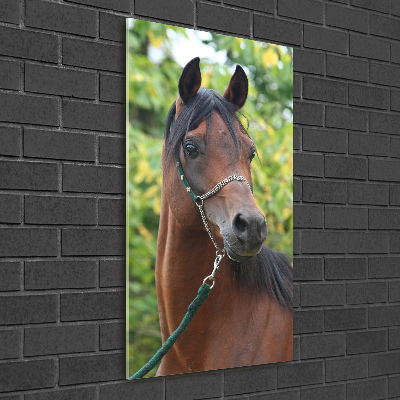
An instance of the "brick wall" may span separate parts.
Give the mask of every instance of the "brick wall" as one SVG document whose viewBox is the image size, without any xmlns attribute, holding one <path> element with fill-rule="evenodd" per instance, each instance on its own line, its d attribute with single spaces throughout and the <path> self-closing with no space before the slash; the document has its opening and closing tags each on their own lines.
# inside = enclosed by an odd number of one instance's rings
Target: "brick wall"
<svg viewBox="0 0 400 400">
<path fill-rule="evenodd" d="M 184 399 L 286 400 L 331 399 L 383 399 L 400 397 L 400 135 L 400 2 L 396 0 L 135 0 L 0 0 L 0 399 L 16 400 L 113 399 L 175 400 Z M 130 382 L 125 382 L 124 323 L 124 190 L 125 168 L 124 80 L 125 68 L 124 29 L 126 17 L 136 16 L 294 46 L 294 114 L 295 286 L 295 361 L 290 363 L 208 372 Z"/>
</svg>

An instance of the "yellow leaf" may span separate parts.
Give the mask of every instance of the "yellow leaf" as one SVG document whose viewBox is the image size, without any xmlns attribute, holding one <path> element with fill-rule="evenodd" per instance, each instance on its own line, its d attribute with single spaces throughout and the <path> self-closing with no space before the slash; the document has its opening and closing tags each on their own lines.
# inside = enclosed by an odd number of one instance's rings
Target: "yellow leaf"
<svg viewBox="0 0 400 400">
<path fill-rule="evenodd" d="M 147 31 L 147 32 L 149 40 L 151 45 L 157 48 L 160 47 L 163 41 L 163 37 L 161 36 L 156 37 L 152 31 L 150 30 Z"/>
<path fill-rule="evenodd" d="M 277 52 L 270 48 L 263 54 L 262 58 L 263 62 L 263 63 L 265 67 L 271 66 L 275 66 L 276 65 L 278 61 L 278 57 Z"/>
<path fill-rule="evenodd" d="M 141 223 L 138 226 L 138 230 L 140 235 L 142 236 L 147 240 L 153 240 L 153 236 L 149 230 Z"/>
</svg>

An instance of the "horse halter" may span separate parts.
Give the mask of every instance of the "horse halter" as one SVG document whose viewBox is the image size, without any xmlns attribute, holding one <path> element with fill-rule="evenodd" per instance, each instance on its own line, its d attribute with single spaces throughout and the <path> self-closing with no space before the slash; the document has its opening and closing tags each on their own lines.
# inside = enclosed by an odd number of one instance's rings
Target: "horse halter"
<svg viewBox="0 0 400 400">
<path fill-rule="evenodd" d="M 204 279 L 203 284 L 209 278 L 213 283 L 212 288 L 215 281 L 214 276 L 217 269 L 221 260 L 225 254 L 225 248 L 220 248 L 218 245 L 207 220 L 204 209 L 204 200 L 210 198 L 226 185 L 230 182 L 235 181 L 244 181 L 248 186 L 252 190 L 246 178 L 240 175 L 231 175 L 226 178 L 213 187 L 211 190 L 200 196 L 196 195 L 193 190 L 190 186 L 187 180 L 177 154 L 175 156 L 176 164 L 178 168 L 180 178 L 189 194 L 197 206 L 199 210 L 202 220 L 208 234 L 214 245 L 216 249 L 216 258 L 214 262 L 214 269 L 212 274 L 208 276 Z"/>
</svg>

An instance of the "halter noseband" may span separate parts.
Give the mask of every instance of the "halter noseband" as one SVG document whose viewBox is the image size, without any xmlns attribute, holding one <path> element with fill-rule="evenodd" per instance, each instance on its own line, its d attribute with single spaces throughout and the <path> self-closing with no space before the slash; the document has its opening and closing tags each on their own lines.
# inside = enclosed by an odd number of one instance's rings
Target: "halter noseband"
<svg viewBox="0 0 400 400">
<path fill-rule="evenodd" d="M 215 238 L 211 230 L 204 211 L 204 200 L 209 198 L 215 194 L 226 185 L 230 182 L 235 181 L 244 181 L 248 186 L 252 190 L 247 180 L 243 176 L 239 175 L 233 175 L 229 176 L 220 182 L 216 185 L 209 191 L 201 196 L 197 196 L 192 189 L 189 184 L 183 171 L 178 155 L 176 153 L 175 157 L 176 163 L 180 176 L 180 178 L 184 185 L 187 191 L 199 209 L 202 220 L 207 231 L 216 249 L 218 256 L 218 252 L 221 255 L 225 254 L 225 248 L 219 248 Z"/>
</svg>

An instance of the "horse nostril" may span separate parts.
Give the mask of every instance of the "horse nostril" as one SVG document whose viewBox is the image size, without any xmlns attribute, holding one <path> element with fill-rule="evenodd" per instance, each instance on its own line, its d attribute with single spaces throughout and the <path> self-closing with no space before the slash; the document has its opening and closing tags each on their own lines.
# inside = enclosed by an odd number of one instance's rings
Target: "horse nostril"
<svg viewBox="0 0 400 400">
<path fill-rule="evenodd" d="M 232 229 L 235 235 L 238 239 L 242 243 L 248 240 L 257 241 L 255 242 L 262 243 L 266 239 L 267 235 L 267 225 L 265 219 L 263 215 L 249 213 L 249 214 L 241 212 L 238 212 L 235 216 L 232 221 Z"/>
<path fill-rule="evenodd" d="M 241 213 L 237 213 L 234 218 L 233 220 L 232 227 L 235 234 L 238 238 L 238 239 L 245 240 L 248 233 L 247 231 L 248 231 L 249 222 Z"/>
</svg>

